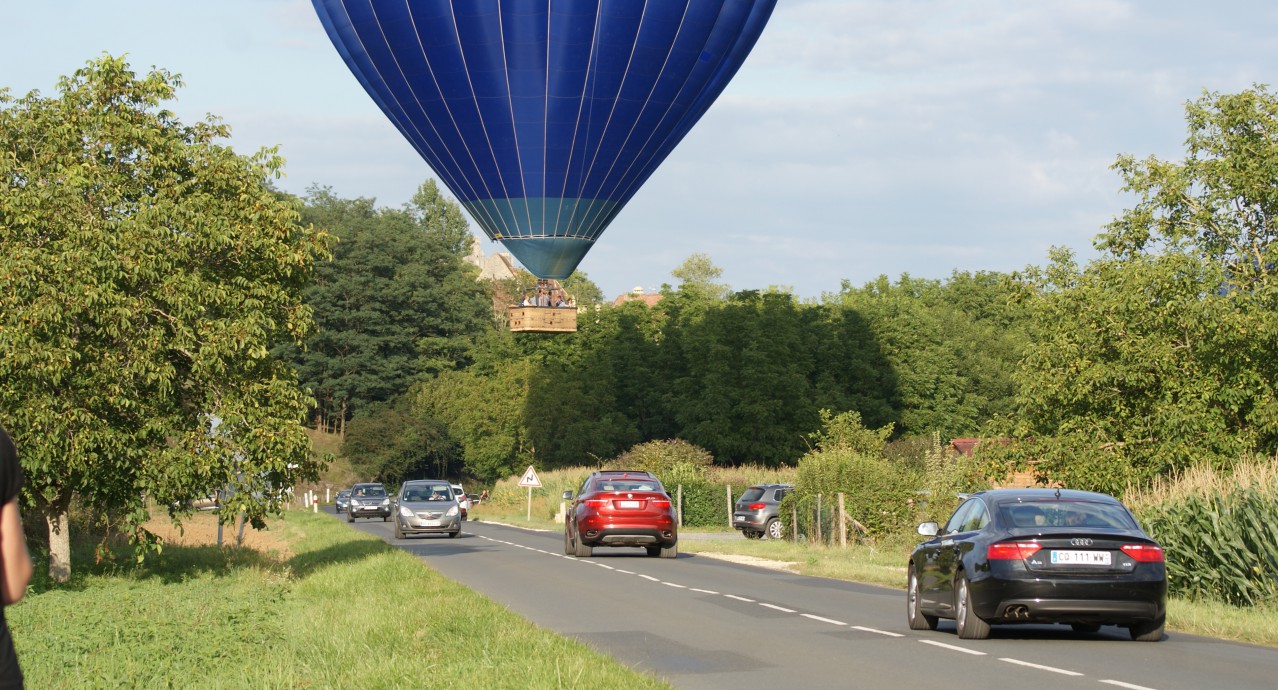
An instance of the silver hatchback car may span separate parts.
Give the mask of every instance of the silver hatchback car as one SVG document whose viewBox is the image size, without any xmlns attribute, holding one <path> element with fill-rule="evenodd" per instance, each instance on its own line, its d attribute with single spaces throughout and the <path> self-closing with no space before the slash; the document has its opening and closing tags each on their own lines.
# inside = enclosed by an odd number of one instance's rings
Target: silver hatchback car
<svg viewBox="0 0 1278 690">
<path fill-rule="evenodd" d="M 401 539 L 413 534 L 447 534 L 451 538 L 457 537 L 461 530 L 461 508 L 449 482 L 442 480 L 410 480 L 402 485 L 394 503 L 394 538 Z"/>
</svg>

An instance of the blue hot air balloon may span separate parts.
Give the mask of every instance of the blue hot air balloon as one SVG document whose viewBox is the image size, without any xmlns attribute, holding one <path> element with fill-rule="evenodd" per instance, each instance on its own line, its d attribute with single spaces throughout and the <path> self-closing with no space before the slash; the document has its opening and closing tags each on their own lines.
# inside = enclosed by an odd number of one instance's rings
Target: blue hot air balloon
<svg viewBox="0 0 1278 690">
<path fill-rule="evenodd" d="M 356 78 L 492 240 L 500 240 L 532 274 L 559 280 L 570 275 L 603 231 L 719 95 L 753 48 L 777 0 L 312 0 L 332 42 Z"/>
</svg>

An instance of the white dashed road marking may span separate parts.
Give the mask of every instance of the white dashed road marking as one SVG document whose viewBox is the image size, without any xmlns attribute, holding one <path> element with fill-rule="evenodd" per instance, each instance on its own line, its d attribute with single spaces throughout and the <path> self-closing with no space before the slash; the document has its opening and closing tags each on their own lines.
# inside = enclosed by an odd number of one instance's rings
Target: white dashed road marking
<svg viewBox="0 0 1278 690">
<path fill-rule="evenodd" d="M 801 616 L 814 620 L 839 626 L 844 626 L 848 625 L 847 623 L 840 621 L 819 616 L 811 614 L 803 613 Z"/>
<path fill-rule="evenodd" d="M 1082 676 L 1082 673 L 1060 668 L 1037 664 L 1010 658 L 1001 658 L 998 660 L 1010 663 L 1051 672 L 1069 676 Z"/>
<path fill-rule="evenodd" d="M 918 640 L 923 643 L 968 654 L 979 656 L 983 656 L 987 655 L 986 652 L 983 652 L 962 647 L 948 644 L 932 640 L 924 639 Z"/>
<path fill-rule="evenodd" d="M 1100 683 L 1113 685 L 1131 690 L 1155 690 L 1152 688 L 1110 679 L 1099 680 Z"/>
<path fill-rule="evenodd" d="M 882 635 L 892 637 L 904 637 L 903 634 L 872 628 L 861 626 L 851 626 L 852 628 L 863 631 Z"/>
</svg>

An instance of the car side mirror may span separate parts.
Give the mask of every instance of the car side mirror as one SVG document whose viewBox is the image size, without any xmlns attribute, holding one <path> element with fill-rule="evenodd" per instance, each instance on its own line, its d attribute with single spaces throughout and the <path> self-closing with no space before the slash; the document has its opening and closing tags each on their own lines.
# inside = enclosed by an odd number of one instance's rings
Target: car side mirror
<svg viewBox="0 0 1278 690">
<path fill-rule="evenodd" d="M 573 491 L 569 490 L 563 491 L 562 498 L 565 500 L 572 500 L 573 496 Z"/>
<path fill-rule="evenodd" d="M 920 523 L 917 529 L 918 534 L 925 536 L 936 536 L 939 531 L 939 527 L 938 523 L 931 521 Z"/>
</svg>

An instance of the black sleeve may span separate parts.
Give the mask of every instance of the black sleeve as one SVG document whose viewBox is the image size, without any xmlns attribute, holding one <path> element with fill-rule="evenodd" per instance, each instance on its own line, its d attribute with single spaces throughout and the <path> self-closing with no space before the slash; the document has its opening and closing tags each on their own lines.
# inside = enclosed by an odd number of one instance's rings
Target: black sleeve
<svg viewBox="0 0 1278 690">
<path fill-rule="evenodd" d="M 6 431 L 0 426 L 0 505 L 6 504 L 18 495 L 24 480 L 21 466 L 18 460 L 16 446 Z"/>
</svg>

